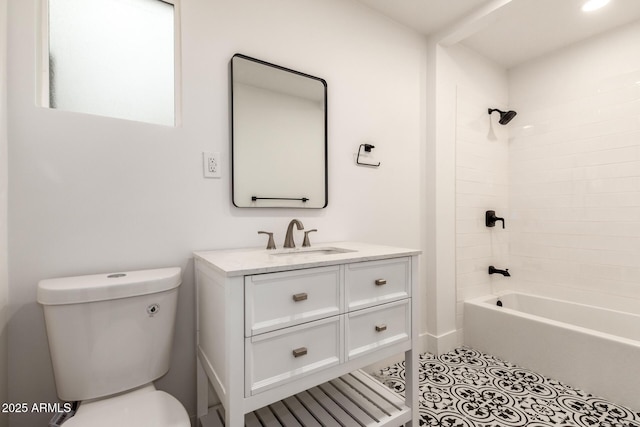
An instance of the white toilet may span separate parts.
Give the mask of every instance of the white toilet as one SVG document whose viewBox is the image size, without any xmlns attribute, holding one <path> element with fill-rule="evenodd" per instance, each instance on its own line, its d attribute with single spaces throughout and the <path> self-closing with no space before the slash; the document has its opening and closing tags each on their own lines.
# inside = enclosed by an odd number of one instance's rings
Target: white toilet
<svg viewBox="0 0 640 427">
<path fill-rule="evenodd" d="M 75 415 L 63 423 L 63 427 L 104 427 L 109 426 L 130 427 L 190 427 L 188 413 L 180 402 L 171 395 L 155 389 L 153 382 L 168 371 L 173 338 L 178 288 L 181 283 L 181 268 L 165 268 L 151 270 L 44 280 L 38 284 L 37 299 L 43 307 L 58 397 L 65 401 L 81 401 Z"/>
</svg>

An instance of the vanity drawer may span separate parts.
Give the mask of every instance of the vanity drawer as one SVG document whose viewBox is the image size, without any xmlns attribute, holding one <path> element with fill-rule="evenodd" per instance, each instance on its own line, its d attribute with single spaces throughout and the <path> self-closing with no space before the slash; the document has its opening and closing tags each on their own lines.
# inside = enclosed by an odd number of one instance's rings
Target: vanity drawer
<svg viewBox="0 0 640 427">
<path fill-rule="evenodd" d="M 352 312 L 347 315 L 346 336 L 347 359 L 349 360 L 380 349 L 386 347 L 404 342 L 410 343 L 411 327 L 411 314 L 410 299 L 406 299 L 371 308 Z"/>
<path fill-rule="evenodd" d="M 333 316 L 333 317 L 256 336 L 245 339 L 245 395 L 250 396 L 294 380 L 302 376 L 339 364 L 343 362 L 343 344 L 344 340 L 343 331 L 344 316 Z"/>
<path fill-rule="evenodd" d="M 409 257 L 401 258 L 350 264 L 345 266 L 345 274 L 347 311 L 352 311 L 410 297 L 411 267 L 411 261 Z"/>
<path fill-rule="evenodd" d="M 245 276 L 245 336 L 247 337 L 339 314 L 341 306 L 340 266 L 332 266 L 285 272 Z"/>
</svg>

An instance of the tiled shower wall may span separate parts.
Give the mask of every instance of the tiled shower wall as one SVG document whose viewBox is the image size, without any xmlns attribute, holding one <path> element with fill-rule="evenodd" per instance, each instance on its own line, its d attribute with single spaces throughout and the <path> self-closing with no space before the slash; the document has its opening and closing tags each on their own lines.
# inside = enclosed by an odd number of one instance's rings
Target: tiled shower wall
<svg viewBox="0 0 640 427">
<path fill-rule="evenodd" d="M 447 69 L 444 75 L 452 81 L 451 95 L 455 97 L 455 121 L 454 126 L 455 164 L 455 190 L 456 310 L 456 331 L 462 331 L 464 310 L 463 305 L 464 300 L 498 291 L 508 285 L 508 279 L 498 275 L 488 276 L 488 265 L 494 265 L 498 268 L 509 268 L 509 219 L 505 230 L 499 226 L 487 228 L 484 222 L 485 210 L 495 210 L 499 217 L 506 217 L 508 212 L 508 128 L 498 124 L 498 113 L 489 116 L 488 108 L 506 109 L 508 98 L 508 86 L 507 73 L 502 67 L 461 45 L 446 48 Z M 462 343 L 462 334 L 457 335 L 458 344 Z"/>
<path fill-rule="evenodd" d="M 508 129 L 498 123 L 498 113 L 488 116 L 488 107 L 506 109 L 504 100 L 494 99 L 491 94 L 459 86 L 457 90 L 456 141 L 456 244 L 457 330 L 462 328 L 462 304 L 464 300 L 495 292 L 507 286 L 509 279 L 499 275 L 488 275 L 488 266 L 493 265 L 497 268 L 503 269 L 509 267 L 509 219 L 506 219 L 507 228 L 502 229 L 500 221 L 492 228 L 486 228 L 484 219 L 486 210 L 495 210 L 498 217 L 505 217 L 508 213 Z"/>
<path fill-rule="evenodd" d="M 511 71 L 509 105 L 519 112 L 512 124 L 509 147 L 510 262 L 514 279 L 512 283 L 521 290 L 590 303 L 599 303 L 605 296 L 612 306 L 625 310 L 638 311 L 640 295 L 640 58 L 637 48 L 640 44 L 640 24 L 634 24 Z"/>
</svg>

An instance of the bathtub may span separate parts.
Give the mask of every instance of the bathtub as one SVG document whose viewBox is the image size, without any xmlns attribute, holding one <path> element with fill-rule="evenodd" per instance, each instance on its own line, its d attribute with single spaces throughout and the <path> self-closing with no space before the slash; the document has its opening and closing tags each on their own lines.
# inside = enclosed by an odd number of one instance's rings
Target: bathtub
<svg viewBox="0 0 640 427">
<path fill-rule="evenodd" d="M 543 375 L 638 411 L 640 407 L 640 314 L 628 313 L 592 306 L 520 293 L 511 293 L 500 296 L 490 296 L 464 301 L 464 344 L 476 349 L 537 372 Z"/>
</svg>

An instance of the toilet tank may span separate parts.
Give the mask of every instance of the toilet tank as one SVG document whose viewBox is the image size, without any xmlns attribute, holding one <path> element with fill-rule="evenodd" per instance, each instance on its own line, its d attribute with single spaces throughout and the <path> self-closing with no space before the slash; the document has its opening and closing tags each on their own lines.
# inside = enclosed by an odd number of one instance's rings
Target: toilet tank
<svg viewBox="0 0 640 427">
<path fill-rule="evenodd" d="M 159 269 L 42 280 L 38 283 L 37 300 L 43 307 L 51 357 L 58 396 L 65 401 L 87 400 L 126 391 L 151 382 L 168 372 L 173 338 L 178 288 L 181 283 L 181 268 L 164 268 Z"/>
</svg>

